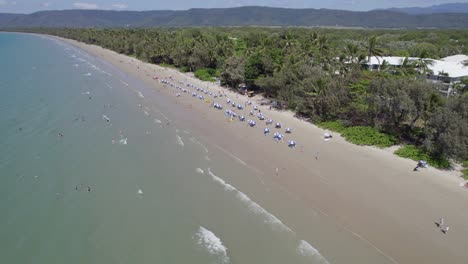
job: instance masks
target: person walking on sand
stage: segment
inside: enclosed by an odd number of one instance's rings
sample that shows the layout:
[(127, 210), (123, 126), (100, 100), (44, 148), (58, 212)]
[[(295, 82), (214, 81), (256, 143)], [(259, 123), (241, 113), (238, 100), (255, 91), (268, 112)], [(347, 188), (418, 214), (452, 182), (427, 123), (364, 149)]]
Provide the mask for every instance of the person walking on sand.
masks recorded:
[(447, 234), (449, 230), (449, 226), (446, 226), (446, 227), (442, 229), (442, 232), (445, 234)]
[(442, 227), (444, 224), (444, 219), (442, 216), (439, 220), (438, 225), (440, 227)]

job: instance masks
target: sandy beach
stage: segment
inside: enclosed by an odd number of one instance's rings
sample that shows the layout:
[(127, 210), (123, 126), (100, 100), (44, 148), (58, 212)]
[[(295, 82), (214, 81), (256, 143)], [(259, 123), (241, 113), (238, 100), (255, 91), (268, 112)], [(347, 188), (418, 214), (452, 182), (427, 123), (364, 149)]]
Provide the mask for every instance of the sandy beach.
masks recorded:
[[(292, 140), (297, 142), (296, 148), (288, 148), (285, 142), (275, 143), (271, 135), (277, 130), (270, 126), (271, 134), (264, 136), (265, 121), (249, 115), (250, 106), (236, 113), (257, 121), (257, 128), (249, 127), (246, 122), (232, 121), (225, 116), (226, 98), (243, 105), (247, 100), (260, 101), (259, 97), (251, 98), (229, 91), (212, 83), (203, 82), (179, 71), (145, 63), (133, 58), (96, 46), (59, 38), (88, 52), (153, 87), (155, 91), (188, 113), (175, 122), (186, 122), (207, 141), (212, 143), (233, 157), (233, 162), (239, 162), (255, 171), (260, 182), (275, 183), (289, 197), (281, 206), (300, 206), (305, 213), (318, 214), (335, 226), (337, 230), (374, 249), (376, 254), (383, 256), (390, 263), (468, 263), (468, 251), (465, 247), (468, 242), (468, 215), (464, 210), (468, 197), (468, 190), (459, 187), (463, 180), (452, 172), (441, 171), (431, 168), (413, 172), (415, 162), (397, 157), (389, 151), (375, 148), (352, 145), (333, 132), (333, 140), (324, 141), (323, 135), (325, 131), (306, 122), (293, 117), (292, 112), (271, 110), (266, 106), (258, 106), (266, 117), (282, 124), (281, 133), (288, 126), (293, 132), (285, 135), (285, 141)], [(162, 78), (168, 80), (171, 75), (174, 79), (173, 83), (179, 81), (192, 84), (215, 93), (222, 92), (228, 96), (214, 99), (204, 95), (210, 102), (201, 100), (161, 82)], [(309, 218), (276, 213), (278, 217), (296, 232), (309, 236), (308, 223), (312, 223)], [(368, 263), (364, 257), (353, 256), (351, 250), (335, 257), (333, 263)], [(435, 224), (441, 216), (450, 227), (448, 234), (443, 234)], [(324, 246), (319, 249), (326, 256), (334, 251), (332, 246)], [(213, 101), (223, 104), (223, 110), (217, 110), (209, 105)], [(176, 92), (182, 92), (178, 98)]]

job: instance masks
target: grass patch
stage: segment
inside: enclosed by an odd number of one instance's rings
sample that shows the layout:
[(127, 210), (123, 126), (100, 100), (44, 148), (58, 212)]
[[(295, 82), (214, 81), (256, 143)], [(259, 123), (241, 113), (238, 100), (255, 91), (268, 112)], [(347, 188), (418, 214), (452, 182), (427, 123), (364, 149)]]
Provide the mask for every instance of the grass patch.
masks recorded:
[(159, 64), (160, 66), (168, 68), (176, 68), (176, 66), (172, 64), (164, 63)]
[(340, 133), (342, 133), (346, 128), (343, 122), (339, 120), (335, 121), (331, 121), (319, 122), (315, 124), (319, 127)]
[(462, 175), (463, 179), (468, 180), (468, 168), (466, 168), (462, 170)]
[(201, 80), (206, 81), (214, 82), (215, 81), (214, 77), (216, 76), (216, 70), (211, 68), (202, 68), (197, 70), (196, 70), (194, 74), (195, 74), (195, 77)]
[(185, 66), (182, 67), (178, 70), (183, 73), (189, 72), (190, 68), (189, 70), (189, 67)]
[(462, 165), (463, 167), (468, 168), (468, 160), (465, 160)]
[(450, 168), (450, 161), (443, 157), (435, 157), (427, 153), (421, 149), (413, 145), (405, 145), (405, 146), (395, 151), (394, 154), (401, 157), (411, 159), (415, 161), (424, 160), (430, 165), (437, 168), (444, 169)]
[(396, 137), (386, 134), (380, 132), (376, 129), (371, 127), (363, 126), (356, 126), (347, 128), (342, 132), (342, 136), (346, 138), (346, 140), (352, 143), (359, 145), (371, 145), (381, 147), (389, 147), (396, 144), (398, 142)]

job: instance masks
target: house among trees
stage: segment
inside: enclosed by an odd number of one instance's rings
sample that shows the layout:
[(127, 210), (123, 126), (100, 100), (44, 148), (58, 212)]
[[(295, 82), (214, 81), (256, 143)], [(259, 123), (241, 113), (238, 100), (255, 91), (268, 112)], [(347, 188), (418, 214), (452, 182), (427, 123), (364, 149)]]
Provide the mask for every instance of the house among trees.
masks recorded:
[(468, 55), (459, 54), (443, 58), (439, 60), (428, 58), (384, 56), (380, 57), (374, 56), (369, 59), (367, 58), (363, 63), (369, 70), (386, 70), (390, 69), (390, 72), (396, 72), (396, 69), (399, 69), (403, 67), (411, 68), (423, 74), (427, 75), (429, 80), (437, 81), (448, 85), (447, 89), (451, 89), (453, 85), (460, 83), (461, 79), (468, 78)]

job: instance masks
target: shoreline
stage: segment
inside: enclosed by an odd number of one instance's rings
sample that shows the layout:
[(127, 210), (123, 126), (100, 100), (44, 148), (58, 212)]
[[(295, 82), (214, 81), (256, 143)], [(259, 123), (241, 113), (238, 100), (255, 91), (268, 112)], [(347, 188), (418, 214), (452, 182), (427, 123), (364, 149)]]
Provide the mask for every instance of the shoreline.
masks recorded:
[[(189, 96), (176, 98), (174, 89), (161, 84), (152, 77), (167, 78), (170, 74), (178, 80), (192, 83), (211, 91), (223, 91), (236, 102), (246, 102), (247, 97), (227, 90), (214, 84), (201, 81), (174, 69), (170, 69), (151, 64), (95, 46), (52, 36), (52, 37), (73, 45), (100, 58), (128, 74), (150, 85), (164, 96), (190, 109), (196, 114), (200, 114), (221, 132), (209, 134), (209, 138), (237, 157), (242, 157), (242, 161), (258, 170), (261, 177), (268, 178), (297, 196), (306, 205), (319, 210), (347, 229), (395, 261), (392, 263), (436, 263), (444, 260), (450, 263), (462, 263), (468, 258), (468, 254), (463, 249), (468, 232), (462, 223), (468, 223), (468, 217), (458, 213), (457, 207), (463, 208), (463, 199), (468, 198), (467, 192), (457, 185), (456, 180), (449, 172), (441, 171), (431, 168), (416, 173), (412, 172), (415, 162), (411, 160), (398, 157), (391, 152), (373, 147), (356, 146), (346, 141), (340, 136), (336, 136), (329, 142), (323, 142), (324, 130), (297, 118), (289, 111), (269, 111), (266, 106), (258, 105), (264, 114), (294, 129), (290, 138), (298, 141), (298, 147), (292, 151), (284, 144), (279, 145), (266, 140), (258, 128), (252, 133), (252, 129), (237, 121), (229, 123), (221, 113), (208, 107), (202, 102)], [(428, 216), (437, 219), (441, 213), (453, 222), (453, 232), (443, 238), (437, 232), (425, 234), (434, 231)], [(274, 177), (274, 166), (287, 169), (287, 177)], [(413, 246), (413, 252), (408, 252), (407, 247), (414, 241), (422, 243)], [(450, 238), (450, 246), (440, 244), (440, 239)], [(320, 154), (320, 160), (316, 162), (312, 159), (318, 150)], [(221, 131), (231, 139), (224, 143)], [(426, 219), (430, 222), (428, 226), (419, 224)], [(218, 100), (225, 105), (225, 97)], [(410, 208), (401, 208), (404, 203)], [(202, 132), (203, 127), (196, 127)], [(411, 234), (415, 238), (407, 238)], [(415, 198), (415, 193), (421, 195)], [(457, 228), (463, 232), (457, 233)]]

